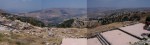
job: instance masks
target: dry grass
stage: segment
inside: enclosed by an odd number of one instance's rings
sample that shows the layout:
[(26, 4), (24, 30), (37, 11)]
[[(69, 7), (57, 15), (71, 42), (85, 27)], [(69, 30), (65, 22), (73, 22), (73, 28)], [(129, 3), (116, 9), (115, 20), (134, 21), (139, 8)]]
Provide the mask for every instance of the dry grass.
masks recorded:
[[(53, 44), (60, 45), (61, 44), (62, 38), (67, 38), (71, 37), (75, 38), (80, 37), (86, 37), (87, 33), (87, 29), (85, 28), (81, 29), (75, 28), (54, 28), (51, 32), (55, 33), (53, 34), (55, 35), (51, 37), (49, 36), (48, 35), (48, 31), (46, 31), (39, 33), (37, 33), (41, 31), (36, 30), (38, 31), (35, 33), (39, 34), (37, 35), (26, 33), (29, 31), (25, 31), (21, 30), (19, 31), (20, 33), (13, 32), (4, 30), (2, 31), (0, 31), (1, 34), (0, 35), (2, 38), (1, 42), (0, 43), (1, 44), (5, 44), (3, 45), (7, 44), (10, 45), (8, 44), (15, 45), (47, 45), (45, 44), (55, 45)], [(44, 39), (43, 37), (44, 35)], [(6, 38), (3, 38), (4, 37)]]
[(55, 37), (67, 38), (71, 38), (72, 36), (72, 38), (81, 37), (85, 37), (87, 33), (87, 29), (85, 28), (81, 29), (77, 28), (53, 28), (52, 31), (55, 35)]
[[(8, 31), (6, 32), (7, 31), (2, 32), (4, 31), (0, 31), (0, 45), (45, 45), (47, 43), (51, 44), (55, 44), (60, 45), (62, 40), (62, 38), (52, 38), (54, 37), (46, 38), (40, 38), (37, 36), (32, 35), (24, 33), (13, 33), (13, 34)], [(4, 33), (10, 34), (12, 35), (7, 35)]]

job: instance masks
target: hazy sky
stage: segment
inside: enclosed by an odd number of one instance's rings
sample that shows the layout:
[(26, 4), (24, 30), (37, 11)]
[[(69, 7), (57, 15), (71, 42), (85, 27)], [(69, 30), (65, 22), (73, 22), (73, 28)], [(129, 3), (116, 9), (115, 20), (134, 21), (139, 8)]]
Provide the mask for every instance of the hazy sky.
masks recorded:
[(129, 8), (132, 7), (130, 8), (135, 7), (150, 7), (150, 0), (88, 0), (88, 4), (87, 2), (89, 8), (90, 7), (114, 7), (125, 8)]
[(88, 0), (0, 0), (0, 9), (4, 9), (9, 11), (12, 12), (22, 12), (31, 11), (43, 9), (50, 8), (86, 8), (87, 6), (86, 2), (87, 3), (86, 1)]
[(4, 9), (11, 12), (22, 12), (33, 11), (42, 9), (51, 8), (80, 8), (95, 7), (116, 7), (123, 8), (138, 7), (150, 7), (150, 0), (0, 0), (0, 9)]
[(72, 8), (86, 8), (87, 6), (87, 0), (43, 0), (44, 4), (42, 5), (46, 8), (49, 7), (53, 7), (52, 8), (54, 7), (55, 8), (69, 8), (67, 7)]

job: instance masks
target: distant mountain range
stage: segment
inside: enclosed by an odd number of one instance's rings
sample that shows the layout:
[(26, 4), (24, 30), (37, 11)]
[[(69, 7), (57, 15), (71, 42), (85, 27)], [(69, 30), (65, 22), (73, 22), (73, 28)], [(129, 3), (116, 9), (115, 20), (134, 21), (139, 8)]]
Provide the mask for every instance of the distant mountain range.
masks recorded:
[[(90, 17), (90, 20), (96, 20), (101, 24), (103, 25), (112, 23), (117, 22), (131, 21), (134, 21), (145, 22), (145, 18), (148, 16), (150, 16), (150, 8), (148, 7), (144, 8), (126, 8), (111, 10), (104, 11), (102, 12), (97, 11), (92, 13), (96, 15), (94, 16), (98, 16), (96, 17)], [(103, 15), (101, 15), (97, 14), (99, 13)], [(89, 14), (88, 13), (88, 15), (89, 15)]]
[(96, 18), (105, 16), (105, 14), (103, 12), (111, 10), (116, 10), (118, 8), (114, 8), (104, 7), (99, 7), (95, 8), (88, 8), (87, 11), (88, 15), (87, 13), (87, 17), (92, 18)]
[(109, 8), (105, 7), (107, 8), (104, 7), (102, 8), (89, 8), (88, 11), (88, 17), (91, 18), (100, 18), (111, 15), (114, 13), (119, 13), (128, 12), (132, 12), (145, 11), (150, 11), (150, 7), (136, 8)]
[[(78, 26), (76, 27), (80, 26), (78, 27), (82, 27), (83, 24), (85, 28), (86, 26), (85, 22), (86, 24), (89, 20), (90, 24), (88, 25), (92, 26), (94, 24), (94, 26), (98, 24), (107, 24), (115, 22), (124, 21), (132, 21), (137, 19), (138, 20), (144, 18), (139, 16), (141, 16), (146, 15), (144, 16), (149, 16), (150, 8), (148, 7), (146, 8), (124, 8), (120, 9), (116, 8), (90, 8), (86, 9), (82, 8), (53, 8), (40, 10), (28, 12), (26, 13), (18, 13), (13, 15), (15, 15), (29, 17), (33, 17), (31, 18), (37, 19), (43, 22), (47, 25), (51, 24), (54, 25), (58, 25), (62, 23), (64, 24), (68, 24), (70, 25), (74, 24), (73, 28), (74, 26), (75, 28), (77, 24)], [(74, 19), (76, 20), (72, 21), (72, 19), (70, 23), (70, 21), (65, 21), (67, 20), (75, 18)], [(96, 18), (96, 21), (90, 21), (94, 19), (95, 20)], [(6, 12), (4, 11), (0, 10), (3, 12)], [(96, 22), (94, 23), (92, 22)]]
[(86, 17), (87, 11), (86, 13), (86, 9), (82, 8), (49, 8), (51, 9), (46, 9), (34, 11), (26, 13), (20, 13), (16, 15), (23, 16), (32, 17), (37, 18), (47, 24), (47, 23), (58, 24), (64, 21), (65, 20), (72, 18), (77, 18), (78, 16), (78, 18), (82, 17)]

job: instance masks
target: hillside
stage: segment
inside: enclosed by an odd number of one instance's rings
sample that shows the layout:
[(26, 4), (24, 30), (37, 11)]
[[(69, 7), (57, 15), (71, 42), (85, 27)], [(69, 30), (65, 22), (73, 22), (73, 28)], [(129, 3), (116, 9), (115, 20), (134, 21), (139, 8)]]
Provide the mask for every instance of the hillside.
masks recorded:
[[(44, 23), (43, 23), (35, 17), (16, 15), (4, 12), (0, 13), (0, 37), (0, 44), (6, 44), (21, 45), (19, 44), (26, 45), (43, 45), (48, 44), (52, 45), (56, 44), (59, 45), (61, 42), (63, 37), (64, 38), (85, 38), (93, 36), (98, 32), (102, 32), (117, 28), (119, 27), (126, 26), (134, 24), (141, 22), (144, 22), (146, 17), (149, 16), (150, 16), (150, 11), (148, 10), (142, 10), (144, 9), (133, 11), (133, 10), (131, 11), (127, 9), (119, 9), (119, 11), (113, 10), (115, 11), (111, 10), (110, 11), (114, 12), (109, 15), (107, 15), (101, 18), (71, 18), (70, 16), (70, 19), (64, 20), (60, 23), (54, 28), (55, 27), (46, 27), (41, 25), (43, 24), (44, 26)], [(32, 12), (31, 12), (29, 13), (34, 13)], [(20, 41), (23, 40), (25, 41)]]
[[(75, 20), (71, 23), (68, 24), (72, 25), (69, 27), (83, 28), (95, 28), (95, 27), (109, 24), (119, 22), (131, 21), (136, 22), (140, 22), (144, 23), (146, 17), (149, 16), (150, 16), (150, 9), (149, 11), (150, 8), (126, 8), (122, 9), (111, 10), (105, 11), (100, 13), (104, 13), (104, 16), (96, 16), (101, 18), (93, 18), (95, 17), (91, 18), (89, 17), (82, 19), (78, 18), (80, 19), (73, 19)], [(97, 13), (99, 12), (92, 12), (96, 14)], [(67, 24), (67, 22), (64, 23)], [(89, 13), (88, 15), (90, 15)]]
[[(30, 17), (17, 16), (17, 15), (10, 14), (5, 12), (6, 13), (1, 12), (3, 13), (0, 13), (0, 45), (60, 45), (62, 40), (62, 38), (71, 38), (71, 37), (73, 38), (86, 37), (87, 29), (85, 28), (79, 29), (81, 28), (57, 28), (45, 27), (41, 27), (41, 22), (40, 22), (34, 18)], [(37, 23), (34, 23), (35, 22)], [(34, 25), (35, 24), (37, 25)]]
[[(105, 16), (104, 17), (96, 18), (89, 18), (89, 20), (96, 20), (102, 24), (103, 25), (115, 22), (119, 22), (128, 21), (138, 21), (143, 22), (145, 18), (145, 17), (150, 16), (150, 8), (126, 8), (122, 9), (119, 9), (106, 11), (102, 12), (106, 14), (104, 14)], [(96, 13), (96, 12), (95, 11), (95, 13)]]
[[(140, 12), (144, 11), (142, 12), (147, 11), (145, 12), (150, 11), (150, 8), (148, 7), (144, 7), (142, 8), (100, 8), (88, 9), (88, 15), (86, 15), (90, 18), (101, 18), (107, 16), (115, 14), (113, 13), (119, 13), (117, 14), (121, 13), (119, 14), (123, 13), (127, 13), (138, 12), (140, 11)], [(94, 15), (96, 17), (91, 17)]]
[(16, 15), (23, 16), (32, 17), (37, 18), (37, 19), (42, 21), (46, 24), (50, 23), (53, 24), (58, 24), (64, 21), (65, 20), (73, 18), (77, 17), (75, 18), (79, 17), (78, 18), (87, 16), (86, 15), (86, 9), (82, 8), (49, 8), (51, 9), (46, 9), (34, 11), (29, 12), (25, 13), (20, 13)]
[(87, 15), (88, 18), (95, 18), (104, 17), (105, 15), (104, 11), (105, 13), (105, 11), (116, 10), (117, 8), (104, 7), (98, 7), (96, 8), (88, 8), (87, 11), (88, 14)]

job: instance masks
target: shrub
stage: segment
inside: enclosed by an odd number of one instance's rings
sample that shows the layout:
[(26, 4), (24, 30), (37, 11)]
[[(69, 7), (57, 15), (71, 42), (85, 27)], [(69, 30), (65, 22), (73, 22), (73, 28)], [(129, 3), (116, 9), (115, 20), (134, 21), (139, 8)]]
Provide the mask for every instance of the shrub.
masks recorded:
[(73, 22), (74, 22), (74, 19), (70, 19), (68, 20), (67, 20), (57, 26), (58, 27), (67, 28), (71, 27)]
[(4, 36), (1, 32), (0, 35), (0, 41), (3, 41)]

